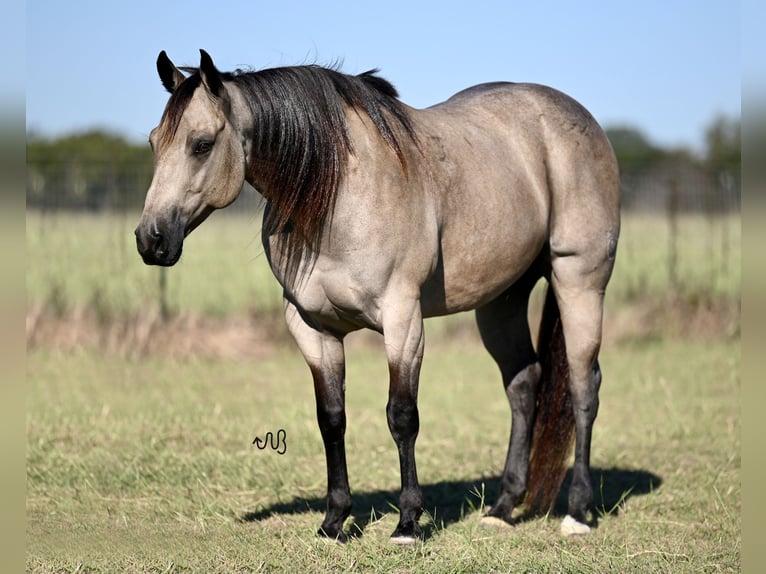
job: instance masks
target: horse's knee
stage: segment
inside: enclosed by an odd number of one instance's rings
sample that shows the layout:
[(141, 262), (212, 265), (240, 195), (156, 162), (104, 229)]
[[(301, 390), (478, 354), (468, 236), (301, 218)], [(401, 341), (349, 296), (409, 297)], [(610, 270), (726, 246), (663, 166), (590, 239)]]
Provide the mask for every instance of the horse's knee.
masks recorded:
[(389, 400), (386, 408), (388, 425), (391, 433), (393, 437), (396, 441), (409, 439), (417, 435), (419, 428), (419, 415), (416, 401), (408, 396), (407, 398), (392, 396)]
[(342, 489), (333, 489), (328, 492), (327, 501), (328, 509), (332, 509), (345, 518), (350, 514), (352, 506), (352, 501), (350, 493), (346, 490)]

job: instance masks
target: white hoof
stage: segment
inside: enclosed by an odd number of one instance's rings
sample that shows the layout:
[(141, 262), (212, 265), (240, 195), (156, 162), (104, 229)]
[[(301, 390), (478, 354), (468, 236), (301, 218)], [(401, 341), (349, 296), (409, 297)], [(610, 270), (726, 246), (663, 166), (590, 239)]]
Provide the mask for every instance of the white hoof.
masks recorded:
[(562, 521), (560, 531), (562, 535), (566, 537), (581, 536), (587, 535), (591, 532), (591, 528), (587, 525), (579, 522), (568, 514)]
[(411, 536), (395, 536), (390, 538), (390, 542), (395, 545), (400, 546), (407, 546), (415, 544), (417, 539)]
[(482, 527), (489, 527), (494, 528), (507, 529), (512, 528), (512, 525), (505, 521), (499, 518), (492, 516), (485, 515), (481, 517), (479, 524)]

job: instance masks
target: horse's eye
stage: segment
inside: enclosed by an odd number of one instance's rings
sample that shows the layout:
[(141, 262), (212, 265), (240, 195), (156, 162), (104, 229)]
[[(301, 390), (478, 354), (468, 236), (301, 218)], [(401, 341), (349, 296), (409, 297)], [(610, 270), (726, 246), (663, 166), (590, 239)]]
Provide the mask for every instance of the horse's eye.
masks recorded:
[(199, 156), (207, 154), (211, 151), (213, 146), (213, 142), (206, 140), (201, 140), (195, 143), (194, 150), (194, 154)]

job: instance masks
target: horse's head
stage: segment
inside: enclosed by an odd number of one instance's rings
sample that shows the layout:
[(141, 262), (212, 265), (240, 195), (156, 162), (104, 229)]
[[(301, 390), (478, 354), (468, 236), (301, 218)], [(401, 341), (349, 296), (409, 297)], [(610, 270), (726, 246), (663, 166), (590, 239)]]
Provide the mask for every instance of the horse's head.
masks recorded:
[(200, 68), (187, 77), (174, 66), (163, 50), (158, 57), (157, 67), (161, 81), (171, 95), (160, 123), (151, 133), (150, 138), (155, 164), (152, 182), (148, 190), (141, 219), (135, 231), (138, 250), (145, 263), (167, 266), (175, 264), (180, 257), (184, 238), (214, 210), (225, 207), (234, 201), (242, 188), (245, 176), (246, 162), (242, 139), (231, 122), (231, 99), (221, 75), (206, 52), (201, 50)]

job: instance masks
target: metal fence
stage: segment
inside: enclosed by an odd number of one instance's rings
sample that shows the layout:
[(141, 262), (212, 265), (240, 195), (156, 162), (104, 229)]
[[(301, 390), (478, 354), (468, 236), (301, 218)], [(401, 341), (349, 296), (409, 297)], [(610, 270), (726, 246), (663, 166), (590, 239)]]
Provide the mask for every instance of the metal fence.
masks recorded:
[(741, 184), (738, 177), (726, 171), (712, 173), (691, 162), (667, 162), (642, 171), (622, 174), (621, 189), (623, 210), (648, 212), (706, 213), (713, 214), (739, 212), (741, 207)]

